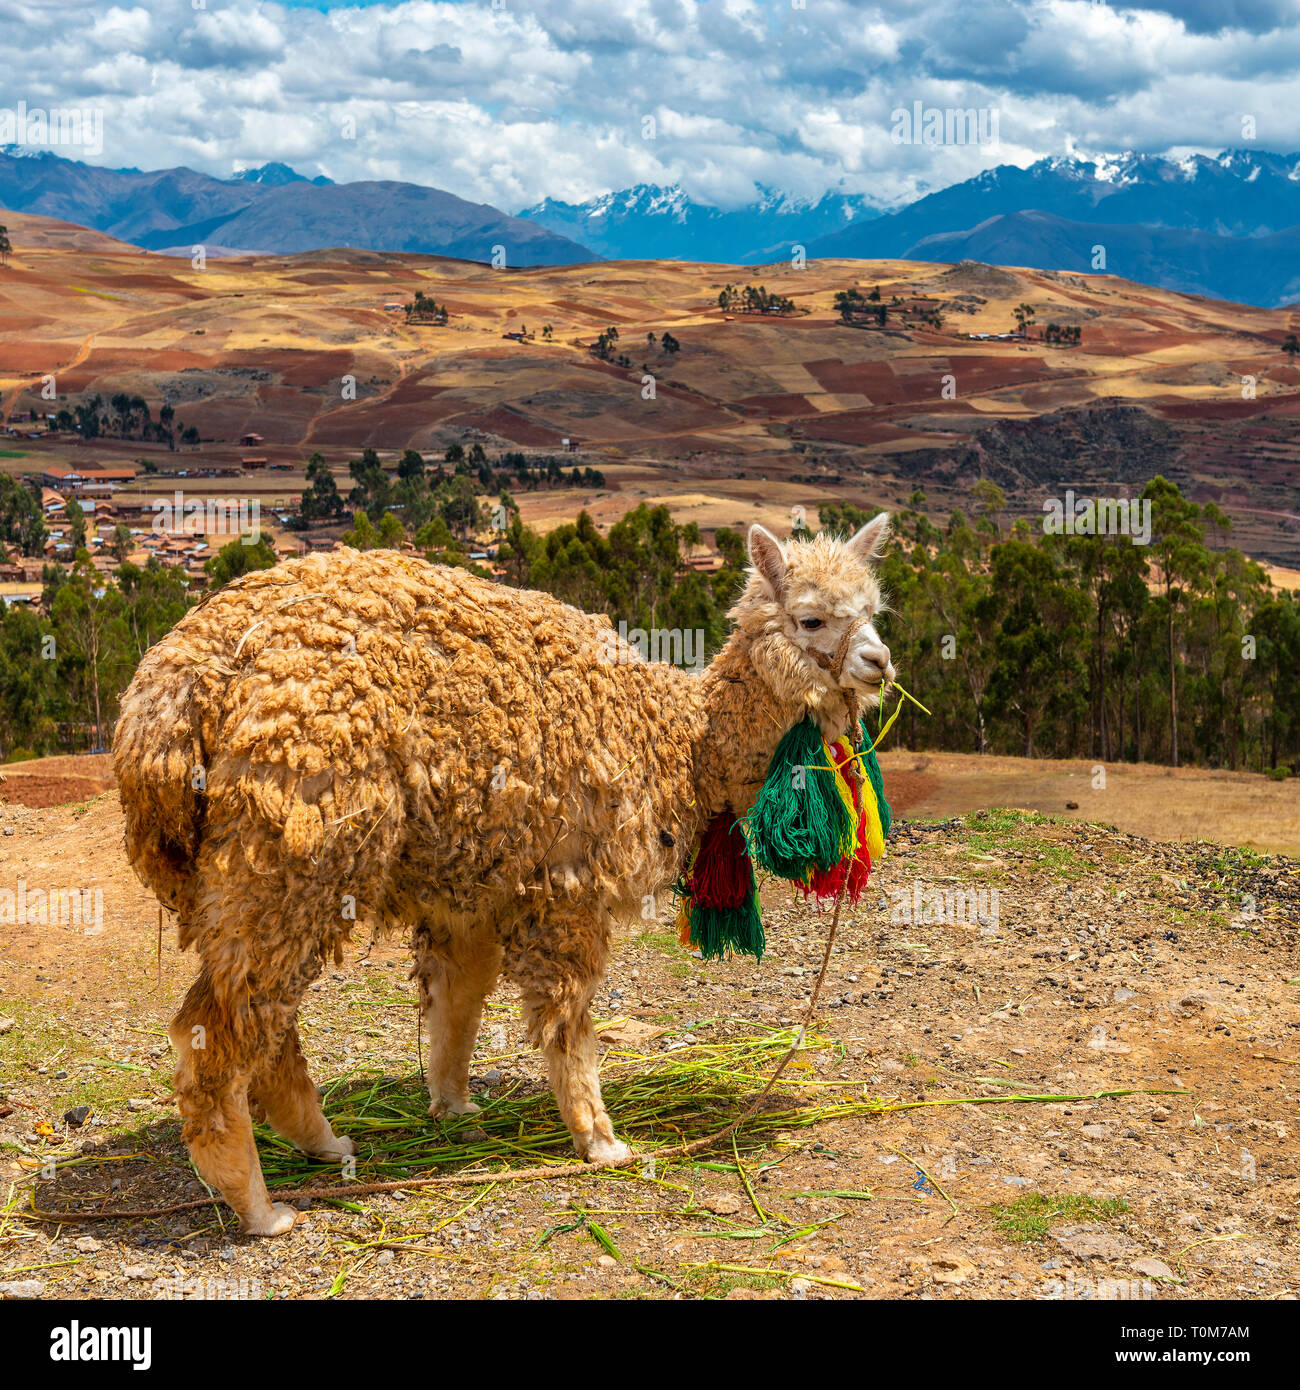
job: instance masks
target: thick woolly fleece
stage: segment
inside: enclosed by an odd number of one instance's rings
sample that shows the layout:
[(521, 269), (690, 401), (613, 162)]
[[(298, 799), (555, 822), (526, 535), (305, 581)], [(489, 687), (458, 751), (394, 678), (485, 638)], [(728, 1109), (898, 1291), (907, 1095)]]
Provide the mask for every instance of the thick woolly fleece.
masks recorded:
[[(641, 660), (607, 625), (541, 593), (518, 591), (388, 551), (342, 551), (244, 576), (202, 603), (146, 654), (123, 701), (113, 749), (130, 857), (142, 877), (178, 915), (181, 945), (196, 947), (204, 963), (195, 998), (222, 1035), (197, 1062), (211, 1075), (276, 1055), (306, 987), (358, 922), (414, 927), (418, 951), (447, 957), (500, 950), (503, 968), (522, 985), (531, 1041), (562, 1044), (566, 1022), (584, 1009), (603, 970), (613, 920), (640, 917), (644, 900), (681, 875), (702, 826), (723, 809), (748, 813), (778, 741), (809, 709), (831, 735), (845, 731), (848, 708), (787, 637), (784, 611), (756, 575), (733, 611), (735, 632), (700, 676)], [(840, 543), (791, 546), (787, 586), (858, 610), (879, 598), (871, 572)]]

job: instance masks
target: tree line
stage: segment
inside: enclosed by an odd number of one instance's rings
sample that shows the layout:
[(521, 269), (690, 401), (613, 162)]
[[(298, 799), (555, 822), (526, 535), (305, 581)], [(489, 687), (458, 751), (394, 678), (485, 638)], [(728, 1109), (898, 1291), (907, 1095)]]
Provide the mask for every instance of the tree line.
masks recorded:
[(478, 442), (467, 451), (460, 443), (451, 444), (440, 459), (430, 463), (416, 450), (405, 450), (391, 478), (374, 448), (365, 448), (360, 456), (348, 462), (353, 485), (345, 500), (327, 462), (319, 452), (312, 455), (306, 467), (306, 485), (290, 526), (300, 529), (364, 512), (371, 522), (379, 524), (386, 513), (393, 512), (398, 526), (413, 535), (434, 516), (440, 516), (467, 538), (486, 525), (475, 502), (480, 493), (504, 495), (512, 488), (520, 490), (561, 487), (605, 488), (607, 479), (601, 470), (575, 466), (566, 472), (555, 456), (528, 457), (521, 451), (509, 451), (492, 460)]
[[(1141, 494), (1151, 507), (1150, 544), (1137, 546), (1129, 536), (1041, 534), (1022, 519), (1007, 527), (1004, 495), (987, 479), (975, 486), (971, 515), (956, 511), (942, 524), (928, 519), (920, 491), (899, 514), (879, 571), (890, 607), (880, 621), (902, 680), (932, 711), (928, 718), (906, 705), (899, 733), (910, 747), (985, 753), (1206, 765), (1284, 774), (1300, 767), (1300, 601), (1270, 585), (1265, 570), (1228, 544), (1231, 523), (1215, 506), (1197, 506), (1159, 476)], [(496, 531), (494, 566), (502, 583), (535, 588), (634, 628), (700, 631), (710, 654), (726, 640), (728, 611), (745, 578), (745, 539), (726, 527), (713, 535), (721, 566), (703, 573), (689, 563), (706, 545), (698, 525), (675, 523), (667, 507), (641, 503), (602, 534), (587, 513), (543, 536), (524, 524), (507, 490), (484, 499), (475, 476), (464, 471), (434, 481), (428, 469), (391, 483), (362, 456), (354, 473), (352, 527), (343, 540), (364, 549), (413, 543), (427, 558), (489, 574), (488, 563), (471, 558), (479, 536)], [(181, 572), (152, 559), (144, 568), (121, 562), (111, 580), (94, 569), (84, 548), (70, 572), (49, 565), (40, 610), (15, 605), (0, 614), (0, 758), (107, 745), (120, 696), (142, 655), (195, 601)], [(253, 547), (234, 540), (206, 563), (211, 589), (276, 560), (265, 538)], [(821, 506), (821, 526), (848, 535), (874, 513), (846, 503)]]
[(717, 306), (724, 312), (737, 312), (751, 314), (785, 316), (796, 312), (797, 306), (791, 297), (768, 291), (761, 285), (756, 286), (747, 284), (741, 288), (729, 283), (717, 295)]
[(198, 430), (175, 419), (175, 407), (165, 403), (161, 405), (156, 420), (146, 400), (137, 394), (119, 392), (113, 394), (106, 403), (100, 394), (94, 394), (69, 408), (61, 407), (49, 420), (50, 428), (65, 433), (75, 433), (85, 440), (113, 437), (165, 444), (172, 451), (179, 445), (197, 445), (200, 441)]
[[(939, 526), (918, 510), (923, 494), (897, 516), (893, 540), (880, 569), (892, 610), (881, 620), (901, 679), (933, 712), (928, 719), (909, 706), (901, 718), (908, 746), (1019, 755), (1204, 765), (1284, 774), (1300, 765), (1300, 601), (1270, 585), (1265, 569), (1227, 544), (1232, 523), (1213, 503), (1201, 508), (1159, 475), (1140, 494), (1151, 506), (1150, 545), (1137, 545), (1126, 535), (1043, 535), (1023, 520), (1003, 527), (1004, 495), (991, 481), (977, 484), (974, 516), (957, 512)], [(846, 534), (870, 514), (851, 505), (822, 507), (823, 525)]]

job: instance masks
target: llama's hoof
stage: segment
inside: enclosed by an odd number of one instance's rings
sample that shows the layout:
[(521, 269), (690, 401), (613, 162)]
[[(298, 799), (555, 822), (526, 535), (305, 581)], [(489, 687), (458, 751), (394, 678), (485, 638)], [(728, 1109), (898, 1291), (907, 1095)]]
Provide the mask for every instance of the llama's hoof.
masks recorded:
[(466, 1100), (440, 1098), (431, 1102), (428, 1111), (430, 1118), (438, 1119), (446, 1115), (473, 1115), (481, 1112), (481, 1107), (472, 1101)]
[(356, 1155), (358, 1151), (356, 1143), (347, 1136), (334, 1136), (331, 1140), (312, 1150), (313, 1156), (324, 1158), (343, 1158)]
[(293, 1208), (283, 1203), (273, 1203), (264, 1215), (253, 1218), (241, 1218), (241, 1227), (246, 1234), (261, 1236), (274, 1236), (286, 1233), (292, 1229), (297, 1221), (299, 1213)]
[(587, 1147), (584, 1157), (587, 1162), (599, 1166), (620, 1162), (632, 1156), (633, 1151), (628, 1145), (614, 1138), (606, 1139), (594, 1135)]

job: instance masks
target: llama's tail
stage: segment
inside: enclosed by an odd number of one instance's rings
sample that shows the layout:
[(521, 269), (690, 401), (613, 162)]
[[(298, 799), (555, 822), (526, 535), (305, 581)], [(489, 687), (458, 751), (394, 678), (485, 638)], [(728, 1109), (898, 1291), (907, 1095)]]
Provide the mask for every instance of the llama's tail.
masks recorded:
[(193, 701), (194, 670), (169, 659), (166, 640), (148, 651), (123, 699), (113, 741), (114, 766), (124, 815), (127, 853), (138, 874), (166, 906), (181, 913), (183, 931), (191, 905), (195, 861), (202, 835), (205, 756)]

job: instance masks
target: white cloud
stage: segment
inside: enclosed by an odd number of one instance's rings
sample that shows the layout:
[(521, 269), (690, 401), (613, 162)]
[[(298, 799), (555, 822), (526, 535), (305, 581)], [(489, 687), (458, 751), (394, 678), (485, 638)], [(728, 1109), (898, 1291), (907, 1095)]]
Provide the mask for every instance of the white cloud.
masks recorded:
[[(260, 0), (147, 0), (106, 6), (93, 0), (0, 0), (9, 51), (42, 55), (0, 76), (0, 104), (99, 106), (105, 111), (105, 148), (95, 163), (156, 167), (185, 162), (217, 174), (275, 159), (341, 180), (383, 177), (425, 182), (513, 210), (549, 195), (574, 200), (638, 182), (681, 182), (695, 196), (735, 203), (759, 183), (811, 196), (830, 186), (893, 202), (978, 172), (992, 161), (986, 148), (896, 147), (888, 139), (891, 110), (913, 102), (999, 109), (1001, 143), (993, 158), (1021, 164), (1070, 150), (1217, 148), (1239, 142), (1242, 114), (1257, 118), (1257, 148), (1300, 149), (1298, 0), (1202, 0), (1096, 5), (1087, 0), (810, 0), (798, 10), (787, 0), (639, 0), (634, 6), (602, 0), (465, 0), (420, 0), (319, 11)], [(641, 120), (656, 114), (655, 139), (642, 139)], [(341, 138), (346, 115), (356, 121), (356, 139)]]

